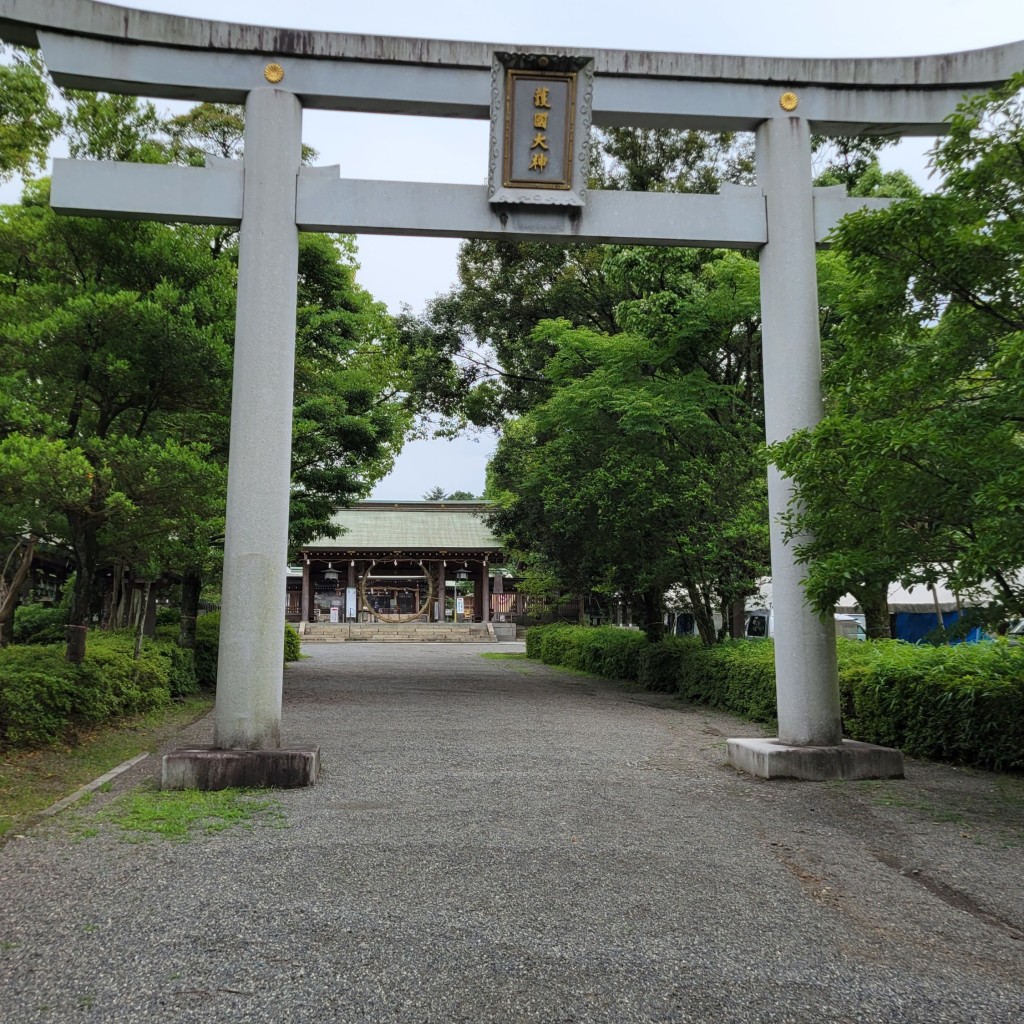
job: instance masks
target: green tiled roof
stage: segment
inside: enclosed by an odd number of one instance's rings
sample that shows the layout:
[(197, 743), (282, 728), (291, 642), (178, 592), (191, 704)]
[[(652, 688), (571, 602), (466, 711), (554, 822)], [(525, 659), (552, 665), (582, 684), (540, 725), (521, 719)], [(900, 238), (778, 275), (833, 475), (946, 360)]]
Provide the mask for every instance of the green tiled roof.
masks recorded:
[(350, 508), (338, 510), (332, 518), (339, 530), (335, 536), (318, 538), (303, 547), (308, 550), (378, 551), (382, 550), (439, 551), (500, 551), (501, 545), (479, 515), (488, 505), (478, 502), (399, 502), (369, 501)]

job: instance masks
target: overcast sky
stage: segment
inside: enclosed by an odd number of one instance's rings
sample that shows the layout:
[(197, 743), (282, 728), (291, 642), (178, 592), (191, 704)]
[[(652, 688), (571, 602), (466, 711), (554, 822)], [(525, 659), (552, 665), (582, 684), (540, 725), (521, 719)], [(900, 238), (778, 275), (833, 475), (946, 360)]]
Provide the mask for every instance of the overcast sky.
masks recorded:
[[(519, 50), (562, 46), (798, 57), (901, 56), (964, 50), (1024, 40), (1024, 0), (863, 0), (833, 4), (825, 0), (725, 0), (717, 5), (691, 0), (548, 0), (538, 3), (508, 3), (386, 0), (358, 3), (329, 0), (291, 0), (287, 4), (265, 0), (125, 0), (120, 6), (226, 21), (363, 34), (411, 36), (516, 44)], [(304, 119), (304, 141), (320, 152), (319, 164), (341, 164), (341, 176), (482, 184), (487, 178), (487, 122), (308, 111)], [(418, 312), (431, 297), (448, 289), (454, 281), (457, 240), (364, 236), (359, 239), (362, 285), (396, 312), (406, 303)], [(410, 443), (390, 476), (373, 493), (378, 498), (417, 498), (434, 485), (480, 493), (493, 439), (485, 436), (476, 440)], [(922, 177), (924, 145), (918, 140), (904, 144), (885, 162)]]

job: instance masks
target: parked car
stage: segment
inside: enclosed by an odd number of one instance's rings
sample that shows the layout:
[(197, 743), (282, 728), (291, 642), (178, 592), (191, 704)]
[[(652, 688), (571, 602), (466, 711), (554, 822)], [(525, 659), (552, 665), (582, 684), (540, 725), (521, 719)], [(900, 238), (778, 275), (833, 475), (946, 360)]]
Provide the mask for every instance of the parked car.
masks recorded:
[[(775, 625), (774, 614), (771, 609), (749, 609), (746, 614), (745, 634), (746, 638), (756, 638), (775, 637)], [(865, 619), (863, 615), (837, 613), (834, 617), (837, 636), (841, 636), (859, 640), (866, 640)]]

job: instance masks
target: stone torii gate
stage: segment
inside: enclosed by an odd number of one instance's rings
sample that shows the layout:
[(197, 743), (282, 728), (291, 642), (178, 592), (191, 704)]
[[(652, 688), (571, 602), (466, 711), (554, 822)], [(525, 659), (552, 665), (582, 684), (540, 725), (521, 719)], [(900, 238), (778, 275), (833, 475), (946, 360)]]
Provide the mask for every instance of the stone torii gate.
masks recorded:
[[(937, 135), (963, 94), (988, 89), (1024, 66), (1024, 42), (964, 53), (912, 58), (818, 60), (599, 50), (587, 52), (287, 30), (175, 17), (78, 0), (0, 0), (0, 38), (40, 48), (55, 82), (64, 87), (246, 105), (244, 160), (211, 162), (204, 168), (55, 160), (51, 202), (67, 214), (240, 225), (240, 251), (221, 635), (214, 750), (185, 751), (165, 759), (164, 784), (217, 786), (245, 782), (297, 785), (315, 781), (319, 751), (280, 748), (282, 669), (281, 599), (286, 565), (298, 231), (320, 231), (759, 249), (760, 254), (766, 431), (769, 444), (820, 420), (821, 408), (815, 247), (844, 213), (871, 203), (811, 185), (811, 135)], [(520, 194), (511, 171), (501, 180), (501, 148), (518, 130), (501, 121), (507, 81), (501, 65), (535, 77), (571, 67), (577, 120), (566, 119), (563, 156), (583, 168), (587, 125), (754, 131), (758, 185), (706, 195), (588, 192), (578, 179), (567, 193), (557, 181)], [(842, 740), (834, 632), (804, 602), (801, 572), (778, 519), (792, 498), (792, 485), (773, 469), (769, 474), (779, 738), (728, 741), (730, 762), (757, 775), (814, 778), (900, 776), (900, 752)], [(340, 179), (337, 169), (300, 166), (303, 108), (492, 119), (491, 186)]]

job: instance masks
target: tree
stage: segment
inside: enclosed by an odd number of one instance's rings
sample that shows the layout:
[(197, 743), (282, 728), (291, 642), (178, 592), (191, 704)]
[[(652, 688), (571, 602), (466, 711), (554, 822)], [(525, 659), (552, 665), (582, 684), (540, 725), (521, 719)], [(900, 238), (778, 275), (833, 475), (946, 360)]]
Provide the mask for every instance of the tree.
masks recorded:
[(305, 235), (300, 237), (298, 319), (293, 432), (290, 543), (293, 549), (313, 538), (331, 532), (334, 509), (369, 494), (374, 484), (388, 473), (414, 423), (415, 397), (410, 395), (393, 324), (384, 307), (355, 283), (356, 262), (354, 240), (345, 236)]
[(470, 492), (462, 490), (457, 490), (450, 493), (446, 493), (444, 487), (436, 486), (427, 491), (423, 496), (423, 500), (428, 501), (470, 501), (477, 500), (475, 495)]
[(754, 158), (752, 135), (741, 136), (731, 132), (712, 132), (672, 129), (643, 129), (632, 127), (601, 128), (597, 133), (599, 159), (594, 171), (595, 183), (602, 188), (630, 191), (659, 192), (715, 193), (723, 181), (746, 184), (753, 184)]
[(792, 530), (812, 536), (797, 548), (808, 567), (808, 594), (822, 612), (849, 589), (884, 587), (890, 580), (927, 584), (942, 575), (959, 592), (993, 586), (1005, 611), (1024, 613), (1024, 528), (1019, 513), (1024, 497), (1020, 457), (1024, 404), (1019, 385), (1024, 352), (1024, 78), (1018, 75), (1002, 88), (963, 103), (951, 121), (950, 134), (933, 150), (932, 165), (944, 176), (935, 194), (911, 198), (885, 210), (846, 217), (835, 233), (834, 247), (848, 262), (850, 279), (825, 375), (827, 406), (823, 423), (773, 448), (772, 457), (798, 484), (801, 504), (792, 509)]
[[(465, 396), (462, 408), (474, 423), (502, 424), (503, 434), (491, 479), (505, 484), (505, 498), (516, 491), (517, 460), (531, 461), (536, 412), (555, 409), (565, 382), (550, 375), (563, 356), (559, 332), (533, 329), (541, 321), (560, 318), (583, 330), (579, 338), (629, 334), (654, 342), (651, 358), (670, 379), (704, 380), (731, 390), (729, 424), (718, 421), (723, 430), (760, 423), (759, 346), (756, 263), (741, 255), (638, 247), (557, 246), (499, 242), (469, 242), (460, 251), (460, 289), (433, 302), (426, 319), (405, 335), (415, 336), (421, 353), (435, 340), (435, 354), (461, 360), (459, 380)], [(749, 141), (729, 134), (610, 128), (599, 135), (601, 147), (591, 182), (601, 188), (715, 192), (722, 181), (749, 182), (753, 170)], [(551, 520), (542, 502), (523, 496), (516, 509), (534, 526), (509, 528), (510, 542), (519, 543), (517, 556), (535, 579), (580, 591), (608, 585), (613, 545), (627, 543), (621, 520), (609, 520), (609, 540), (595, 564), (578, 547), (597, 534), (598, 523), (573, 534), (563, 556), (556, 557)], [(690, 567), (691, 593), (708, 612), (700, 617), (709, 637), (714, 636), (710, 603), (724, 599), (734, 575), (724, 567), (727, 557), (703, 574)], [(763, 564), (766, 553), (764, 529), (753, 529), (740, 545), (733, 537), (734, 569), (741, 562)], [(761, 494), (763, 485), (752, 442), (747, 457), (735, 463), (750, 474), (749, 496)], [(608, 455), (597, 430), (572, 456), (582, 463)], [(656, 504), (671, 484), (656, 473), (648, 478), (646, 496), (636, 490), (634, 500)], [(652, 581), (648, 602), (653, 623), (661, 600)], [(724, 406), (709, 394), (711, 420), (724, 415)], [(708, 296), (717, 296), (720, 307), (705, 314), (699, 307)], [(662, 556), (648, 549), (644, 563), (650, 566)], [(744, 568), (742, 590), (753, 586)], [(546, 442), (542, 449), (554, 458), (554, 448)], [(566, 480), (576, 479), (565, 462)], [(545, 545), (530, 542), (544, 534)], [(743, 600), (738, 590), (728, 599)]]
[(556, 352), (545, 371), (552, 382), (552, 395), (504, 431), (493, 465), (491, 483), (498, 505), (491, 524), (519, 551), (531, 552), (569, 588), (580, 593), (593, 589), (639, 595), (644, 603), (649, 635), (660, 636), (664, 592), (681, 580), (690, 594), (705, 642), (715, 641), (712, 608), (725, 596), (750, 587), (762, 570), (761, 560), (737, 558), (737, 551), (757, 550), (734, 532), (751, 524), (742, 511), (749, 499), (750, 464), (756, 461), (749, 420), (732, 418), (728, 407), (736, 401), (735, 389), (712, 382), (702, 370), (679, 371), (654, 340), (623, 333), (610, 338), (557, 321), (539, 326)]
[[(554, 352), (533, 328), (544, 319), (561, 319), (605, 334), (618, 332), (617, 309), (623, 301), (641, 296), (625, 279), (607, 274), (609, 246), (470, 240), (461, 245), (458, 265), (459, 287), (429, 304), (424, 318), (404, 317), (400, 325), (404, 342), (422, 366), (423, 391), (443, 414), (478, 425), (497, 426), (507, 417), (521, 414), (548, 395), (543, 368)], [(723, 181), (750, 183), (753, 171), (750, 138), (733, 134), (665, 129), (609, 128), (596, 133), (590, 185), (598, 188), (660, 191), (715, 192)]]
[(4, 62), (0, 64), (0, 181), (9, 180), (16, 172), (25, 172), (44, 166), (50, 143), (60, 129), (61, 117), (51, 104), (49, 88), (37, 52), (1, 47), (0, 56)]
[[(0, 437), (14, 465), (36, 462), (63, 470), (52, 488), (37, 473), (7, 474), (5, 495), (23, 514), (16, 525), (67, 547), (78, 570), (71, 615), (76, 643), (68, 656), (79, 658), (84, 627), (96, 599), (97, 570), (110, 564), (115, 590), (126, 566), (172, 569), (182, 574), (182, 645), (191, 645), (202, 579), (217, 564), (223, 525), (237, 236), (232, 229), (56, 218), (47, 206), (46, 183), (31, 184), (21, 205), (5, 210), (0, 221), (0, 333), (6, 357), (0, 370)], [(329, 530), (334, 507), (364, 495), (389, 468), (414, 420), (416, 399), (387, 310), (357, 285), (354, 241), (343, 236), (309, 235), (300, 239), (291, 520), (292, 547)], [(245, 130), (240, 108), (205, 104), (165, 123), (153, 105), (128, 98), (69, 92), (65, 125), (69, 151), (80, 158), (200, 163), (209, 156), (240, 157)]]
[[(0, 335), (7, 355), (1, 435), (6, 458), (5, 494), (21, 507), (35, 509), (26, 526), (31, 532), (68, 545), (78, 570), (71, 614), (70, 658), (81, 656), (81, 629), (89, 622), (97, 570), (104, 561), (139, 556), (141, 546), (165, 544), (184, 508), (210, 502), (209, 489), (223, 486), (210, 469), (210, 418), (225, 402), (231, 354), (223, 328), (231, 300), (232, 274), (227, 262), (214, 260), (203, 229), (59, 218), (50, 211), (45, 183), (28, 189), (22, 206), (5, 208), (0, 222), (2, 289), (0, 296)], [(46, 474), (27, 472), (32, 465), (51, 467)], [(52, 512), (59, 511), (64, 524), (56, 526)]]

